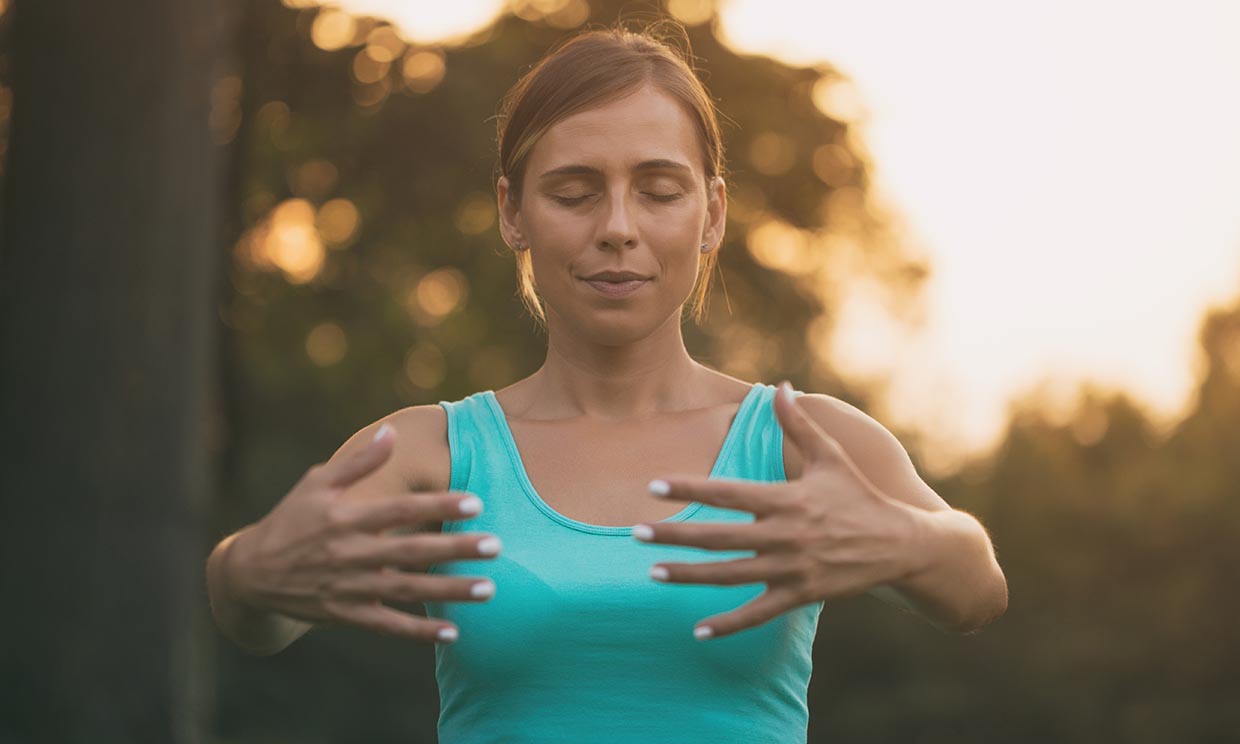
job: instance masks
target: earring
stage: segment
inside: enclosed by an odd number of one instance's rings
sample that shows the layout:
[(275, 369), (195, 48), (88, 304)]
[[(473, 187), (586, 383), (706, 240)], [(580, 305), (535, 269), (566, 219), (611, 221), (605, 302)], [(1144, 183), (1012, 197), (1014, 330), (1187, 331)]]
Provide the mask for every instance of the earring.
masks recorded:
[(708, 250), (708, 243), (704, 242), (700, 245), (700, 251), (704, 253), (709, 251)]

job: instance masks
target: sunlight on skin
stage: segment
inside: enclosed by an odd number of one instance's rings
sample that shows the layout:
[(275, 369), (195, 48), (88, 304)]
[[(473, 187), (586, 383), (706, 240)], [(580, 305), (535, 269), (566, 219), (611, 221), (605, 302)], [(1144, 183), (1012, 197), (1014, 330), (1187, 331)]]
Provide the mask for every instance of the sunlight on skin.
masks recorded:
[(836, 352), (841, 370), (891, 385), (880, 419), (925, 431), (942, 469), (963, 450), (985, 448), (1001, 431), (1008, 399), (1048, 376), (1094, 380), (1131, 390), (1168, 424), (1187, 405), (1196, 382), (1193, 362), (1198, 322), (1208, 307), (1240, 292), (1240, 105), (1229, 91), (1240, 90), (1239, 5), (1225, 2), (1143, 3), (1059, 1), (1019, 6), (981, 2), (809, 4), (786, 0), (733, 0), (726, 5), (722, 33), (739, 52), (772, 54), (793, 64), (833, 64), (855, 80), (867, 112), (864, 139), (875, 159), (878, 194), (908, 222), (912, 244), (930, 255), (926, 335), (901, 341), (864, 285), (848, 306)]
[[(728, 0), (723, 5), (720, 35), (741, 54), (769, 54), (794, 65), (832, 64), (854, 79), (858, 101), (835, 101), (841, 112), (860, 118), (864, 143), (874, 157), (876, 197), (906, 222), (910, 251), (927, 254), (933, 273), (927, 286), (927, 328), (914, 336), (888, 318), (874, 290), (861, 280), (848, 285), (832, 362), (847, 379), (876, 380), (888, 395), (871, 414), (888, 424), (924, 433), (926, 469), (939, 475), (992, 446), (1006, 419), (1008, 401), (1045, 380), (1061, 408), (1070, 405), (1072, 381), (1089, 379), (1133, 391), (1168, 426), (1191, 400), (1196, 327), (1206, 309), (1240, 290), (1240, 108), (1240, 48), (1232, 38), (1240, 23), (1240, 4), (1199, 0), (1171, 4), (1055, 1), (1021, 6), (962, 0), (939, 3), (809, 3), (792, 0)], [(339, 8), (391, 19), (423, 44), (462, 35), (488, 23), (504, 4), (493, 0), (447, 3), (398, 0), (346, 0)]]

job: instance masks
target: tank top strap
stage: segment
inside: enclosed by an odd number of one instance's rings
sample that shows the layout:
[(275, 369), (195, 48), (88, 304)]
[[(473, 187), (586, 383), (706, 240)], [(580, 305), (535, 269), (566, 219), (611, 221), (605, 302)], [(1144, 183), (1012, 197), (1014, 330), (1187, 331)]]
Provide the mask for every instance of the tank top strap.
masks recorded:
[[(777, 386), (764, 383), (755, 383), (756, 391), (738, 413), (735, 424), (739, 440), (745, 444), (734, 448), (720, 473), (722, 477), (768, 482), (778, 482), (787, 481), (783, 460), (784, 434), (774, 409), (774, 398), (777, 392)], [(801, 391), (793, 390), (794, 397), (802, 395)]]
[(488, 405), (485, 396), (491, 391), (482, 391), (456, 401), (439, 401), (447, 416), (447, 434), (451, 459), (450, 490), (469, 490), (471, 482), (476, 486), (479, 478), (489, 479), (507, 463), (507, 448), (501, 431), (496, 427), (493, 414)]

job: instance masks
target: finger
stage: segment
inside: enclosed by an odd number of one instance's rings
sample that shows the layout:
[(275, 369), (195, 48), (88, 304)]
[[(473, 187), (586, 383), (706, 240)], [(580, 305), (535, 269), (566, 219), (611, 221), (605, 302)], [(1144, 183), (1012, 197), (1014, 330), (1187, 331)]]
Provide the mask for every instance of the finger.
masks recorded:
[[(690, 563), (658, 563), (651, 567), (651, 578), (662, 583), (689, 583), (719, 585), (739, 585), (770, 582), (775, 583), (793, 579), (797, 571), (784, 556), (767, 555), (733, 560)], [(665, 573), (656, 572), (661, 567)]]
[(459, 633), (454, 625), (430, 620), (407, 614), (388, 607), (379, 602), (345, 605), (336, 611), (338, 622), (345, 622), (363, 628), (394, 636), (410, 638), (427, 642), (453, 642)]
[(460, 491), (444, 491), (440, 492), (411, 492), (381, 499), (341, 501), (333, 506), (339, 523), (347, 529), (370, 532), (376, 532), (395, 527), (438, 521), (471, 519), (483, 509), (482, 501), (472, 494)]
[(346, 487), (379, 468), (389, 457), (394, 449), (396, 434), (395, 429), (388, 423), (384, 423), (378, 430), (373, 441), (359, 451), (340, 460), (338, 464), (329, 463), (325, 466), (330, 486), (338, 488)]
[(705, 618), (695, 625), (695, 637), (699, 628), (710, 628), (709, 638), (723, 637), (767, 622), (790, 610), (807, 603), (802, 601), (796, 592), (788, 588), (773, 586), (753, 600), (730, 612)]
[(773, 404), (777, 420), (782, 429), (795, 445), (807, 463), (828, 461), (837, 456), (839, 445), (805, 411), (795, 399), (789, 382), (783, 381), (774, 397)]
[(499, 538), (492, 535), (482, 534), (466, 534), (460, 535), (429, 533), (410, 536), (377, 537), (358, 535), (337, 548), (343, 555), (339, 555), (336, 566), (353, 568), (378, 568), (388, 566), (410, 570), (426, 570), (433, 564), (456, 560), (473, 560), (494, 558), (503, 547)]
[(644, 531), (634, 528), (633, 537), (644, 542), (692, 546), (712, 550), (742, 550), (773, 551), (787, 546), (787, 536), (768, 528), (767, 524), (714, 522), (706, 523), (675, 523), (655, 522), (636, 526), (649, 528), (649, 539), (643, 537)]
[[(751, 512), (760, 516), (778, 511), (781, 505), (780, 490), (786, 488), (785, 484), (733, 479), (675, 476), (652, 481), (649, 489), (652, 494), (665, 498), (700, 502), (735, 510)], [(667, 485), (665, 489), (658, 486), (660, 482)]]
[(405, 602), (443, 601), (486, 601), (494, 595), (495, 585), (490, 579), (432, 575), (394, 570), (385, 570), (361, 573), (342, 578), (332, 583), (331, 592), (336, 597), (359, 599), (375, 599)]

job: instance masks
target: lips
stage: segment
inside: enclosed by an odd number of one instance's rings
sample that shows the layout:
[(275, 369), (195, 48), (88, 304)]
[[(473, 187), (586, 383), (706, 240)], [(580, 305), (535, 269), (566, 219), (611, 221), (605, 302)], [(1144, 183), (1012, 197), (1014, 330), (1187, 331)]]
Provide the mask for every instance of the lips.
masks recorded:
[(628, 296), (649, 282), (646, 278), (638, 278), (625, 281), (609, 281), (593, 279), (582, 279), (585, 283), (603, 295), (614, 298)]
[(631, 271), (613, 271), (609, 270), (600, 272), (584, 277), (588, 281), (596, 281), (623, 282), (635, 280), (645, 280), (650, 278)]

